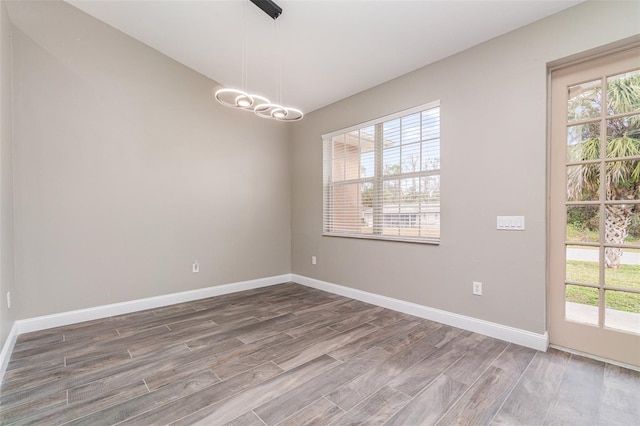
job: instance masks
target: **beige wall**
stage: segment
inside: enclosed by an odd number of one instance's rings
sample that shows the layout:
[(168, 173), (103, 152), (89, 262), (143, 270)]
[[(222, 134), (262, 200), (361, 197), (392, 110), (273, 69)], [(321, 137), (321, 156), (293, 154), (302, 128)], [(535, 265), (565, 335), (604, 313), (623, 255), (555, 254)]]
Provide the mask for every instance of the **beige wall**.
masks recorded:
[[(229, 283), (290, 273), (290, 156), (285, 124), (257, 119), (253, 115), (221, 107), (212, 98), (212, 90), (217, 84), (63, 2), (16, 2), (8, 5), (14, 28), (14, 135), (15, 219), (17, 304), (19, 319)], [(200, 274), (190, 272), (193, 260), (200, 261)]]
[(11, 26), (4, 2), (0, 2), (0, 154), (0, 349), (4, 343), (15, 320), (16, 308), (8, 309), (6, 297), (8, 291), (15, 296), (14, 283), (14, 251), (13, 214), (13, 179), (12, 156), (12, 123), (11, 100), (12, 96), (11, 77)]
[[(640, 2), (588, 2), (307, 115), (290, 133), (292, 145), (292, 269), (294, 273), (538, 333), (545, 332), (546, 232), (546, 109), (547, 63), (637, 34)], [(441, 245), (430, 245), (322, 237), (322, 134), (330, 132), (438, 99), (441, 103), (442, 206)], [(496, 231), (496, 215), (526, 215), (526, 232)], [(472, 281), (484, 282), (484, 296), (472, 296)], [(317, 256), (317, 266), (310, 263), (311, 255)]]

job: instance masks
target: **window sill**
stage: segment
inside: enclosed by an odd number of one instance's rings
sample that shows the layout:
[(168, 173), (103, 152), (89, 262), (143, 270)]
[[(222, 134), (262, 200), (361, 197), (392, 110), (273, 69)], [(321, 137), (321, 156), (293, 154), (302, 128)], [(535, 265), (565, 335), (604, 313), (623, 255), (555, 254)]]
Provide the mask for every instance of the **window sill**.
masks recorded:
[(325, 232), (321, 235), (324, 237), (328, 237), (349, 238), (356, 239), (373, 240), (393, 242), (410, 243), (419, 244), (436, 245), (440, 245), (440, 239), (420, 239), (408, 237), (402, 237), (380, 236), (373, 235), (353, 234), (333, 233), (329, 233)]

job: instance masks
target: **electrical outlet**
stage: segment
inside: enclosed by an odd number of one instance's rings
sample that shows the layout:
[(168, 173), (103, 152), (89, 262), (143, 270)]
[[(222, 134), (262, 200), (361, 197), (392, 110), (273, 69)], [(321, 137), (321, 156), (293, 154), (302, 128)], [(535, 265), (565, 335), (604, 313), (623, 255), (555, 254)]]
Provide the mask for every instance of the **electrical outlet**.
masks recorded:
[(199, 271), (199, 264), (196, 260), (192, 265), (192, 272), (194, 273), (198, 273)]
[(7, 292), (7, 306), (9, 310), (11, 307), (11, 293), (9, 292)]
[(482, 295), (482, 282), (473, 282), (473, 294), (476, 295)]
[(317, 263), (317, 261), (316, 256), (312, 256), (311, 259), (311, 261), (312, 265), (316, 265)]

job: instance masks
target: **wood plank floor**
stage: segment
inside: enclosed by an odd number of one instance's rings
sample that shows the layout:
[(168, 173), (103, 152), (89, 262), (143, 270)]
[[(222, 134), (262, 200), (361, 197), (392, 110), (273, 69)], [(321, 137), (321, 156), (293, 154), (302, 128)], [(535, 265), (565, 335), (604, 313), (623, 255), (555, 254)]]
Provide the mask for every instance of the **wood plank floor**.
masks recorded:
[(0, 424), (145, 425), (155, 424), (204, 425), (334, 425), (363, 424), (414, 425), (423, 424), (504, 425), (569, 424), (582, 425), (640, 425), (640, 373), (554, 350), (544, 353), (292, 283), (279, 285), (47, 330), (19, 336), (0, 390)]

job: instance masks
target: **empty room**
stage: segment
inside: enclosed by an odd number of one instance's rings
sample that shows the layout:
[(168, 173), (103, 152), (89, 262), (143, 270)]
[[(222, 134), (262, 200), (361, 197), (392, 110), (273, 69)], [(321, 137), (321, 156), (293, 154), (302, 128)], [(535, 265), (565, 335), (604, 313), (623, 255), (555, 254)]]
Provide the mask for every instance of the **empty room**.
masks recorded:
[(0, 425), (357, 425), (640, 425), (640, 1), (522, 0), (489, 1), (241, 0), (0, 0)]

